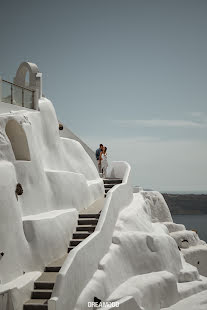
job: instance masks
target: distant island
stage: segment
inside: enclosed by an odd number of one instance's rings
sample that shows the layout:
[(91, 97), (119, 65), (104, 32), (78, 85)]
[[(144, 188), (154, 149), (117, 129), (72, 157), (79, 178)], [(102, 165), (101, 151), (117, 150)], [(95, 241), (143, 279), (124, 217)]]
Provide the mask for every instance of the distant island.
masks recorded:
[(169, 208), (173, 216), (174, 215), (184, 215), (189, 214), (187, 215), (207, 214), (207, 195), (205, 194), (174, 194), (162, 193)]

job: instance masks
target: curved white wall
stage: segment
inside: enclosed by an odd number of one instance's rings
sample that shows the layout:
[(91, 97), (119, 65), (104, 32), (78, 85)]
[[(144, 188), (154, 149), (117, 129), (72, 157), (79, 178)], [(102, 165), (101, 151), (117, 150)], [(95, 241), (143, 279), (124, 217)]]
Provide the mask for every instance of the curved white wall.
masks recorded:
[(97, 167), (97, 162), (95, 154), (95, 151), (93, 150), (86, 144), (76, 135), (68, 128), (67, 128), (64, 123), (63, 126), (63, 130), (60, 131), (60, 136), (64, 138), (67, 138), (72, 139), (77, 141), (81, 144), (92, 160), (95, 166)]
[(131, 168), (129, 164), (127, 162), (123, 161), (112, 161), (108, 169), (107, 176), (109, 178), (118, 178), (123, 180), (123, 183), (127, 183), (130, 184), (130, 176)]
[[(10, 287), (14, 289), (18, 277), (26, 278), (31, 271), (42, 271), (46, 265), (65, 254), (77, 222), (78, 212), (87, 208), (104, 196), (103, 182), (99, 177), (97, 170), (89, 156), (79, 142), (74, 140), (60, 137), (58, 123), (55, 111), (51, 102), (43, 97), (39, 102), (39, 111), (29, 110), (21, 110), (0, 114), (0, 252), (4, 253), (0, 260), (0, 293)], [(17, 183), (22, 184), (23, 192), (22, 196), (16, 196), (15, 192)], [(12, 303), (15, 294), (10, 294), (8, 303)], [(21, 150), (17, 149), (20, 144)]]
[(8, 121), (5, 128), (5, 131), (10, 141), (14, 154), (16, 160), (22, 160), (29, 161), (31, 160), (30, 155), (30, 153), (26, 136), (24, 131), (22, 127), (17, 121), (13, 119)]
[(128, 170), (124, 168), (126, 167), (125, 162), (119, 162), (119, 166), (123, 166), (123, 177), (126, 182), (115, 186), (108, 192), (104, 207), (101, 213), (95, 232), (80, 244), (71, 252), (69, 254), (65, 262), (58, 275), (51, 299), (49, 301), (49, 309), (63, 310), (74, 309), (79, 296), (97, 268), (99, 261), (108, 250), (111, 243), (113, 231), (115, 226), (116, 221), (120, 211), (124, 208), (129, 205), (133, 198), (132, 188), (127, 184)]
[[(77, 223), (78, 213), (86, 209), (104, 196), (103, 182), (99, 177), (96, 167), (90, 157), (78, 141), (60, 136), (56, 114), (51, 102), (44, 97), (39, 102), (39, 111), (30, 111), (22, 110), (0, 114), (0, 253), (5, 254), (0, 257), (0, 309), (20, 309), (23, 302), (29, 295), (33, 282), (48, 263), (65, 254), (74, 229)], [(49, 302), (49, 310), (85, 310), (87, 301), (93, 301), (94, 296), (107, 300), (121, 299), (122, 309), (132, 308), (142, 309), (141, 304), (152, 310), (159, 309), (160, 305), (167, 307), (179, 299), (207, 288), (207, 280), (199, 276), (196, 268), (186, 263), (184, 257), (190, 263), (198, 267), (201, 274), (206, 274), (206, 259), (207, 247), (193, 232), (187, 232), (183, 226), (173, 224), (169, 210), (161, 194), (154, 192), (141, 192), (133, 195), (130, 179), (130, 165), (125, 162), (113, 162), (108, 172), (108, 178), (123, 178), (123, 183), (116, 186), (109, 191), (95, 232), (74, 249), (68, 256), (58, 276), (51, 300)], [(189, 247), (179, 250), (174, 240), (183, 247), (182, 238), (188, 239)], [(15, 193), (17, 183), (21, 183), (24, 193), (19, 197)], [(144, 277), (148, 273), (154, 280), (148, 282)], [(152, 299), (147, 300), (148, 296), (156, 297), (153, 305)]]

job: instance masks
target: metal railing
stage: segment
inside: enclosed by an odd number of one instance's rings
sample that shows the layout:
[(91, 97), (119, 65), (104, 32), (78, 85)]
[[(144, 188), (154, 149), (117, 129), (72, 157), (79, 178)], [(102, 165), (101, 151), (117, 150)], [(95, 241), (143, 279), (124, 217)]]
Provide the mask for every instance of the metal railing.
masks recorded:
[(28, 88), (17, 85), (8, 81), (1, 79), (2, 83), (1, 90), (2, 94), (1, 95), (1, 101), (7, 103), (13, 104), (16, 105), (30, 109), (35, 109), (35, 90), (32, 90)]

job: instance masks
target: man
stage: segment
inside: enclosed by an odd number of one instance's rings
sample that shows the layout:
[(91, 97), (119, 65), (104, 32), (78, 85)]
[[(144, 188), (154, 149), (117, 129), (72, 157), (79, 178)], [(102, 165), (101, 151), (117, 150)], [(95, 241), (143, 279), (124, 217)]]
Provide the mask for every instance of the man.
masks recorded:
[(100, 144), (99, 150), (98, 148), (96, 151), (96, 157), (98, 165), (98, 170), (100, 174), (101, 172), (101, 167), (100, 158), (100, 154), (103, 150), (103, 144)]

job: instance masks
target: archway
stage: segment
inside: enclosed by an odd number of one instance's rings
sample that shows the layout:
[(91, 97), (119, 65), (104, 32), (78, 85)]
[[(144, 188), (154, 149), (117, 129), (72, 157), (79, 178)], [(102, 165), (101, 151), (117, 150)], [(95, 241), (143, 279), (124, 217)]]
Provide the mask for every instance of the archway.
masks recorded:
[[(16, 73), (16, 75), (14, 79), (14, 83), (18, 85), (23, 87), (27, 87), (33, 90), (36, 90), (38, 94), (38, 98), (41, 98), (42, 96), (42, 74), (40, 73), (38, 68), (36, 64), (28, 62), (25, 62), (21, 63)], [(27, 75), (29, 76), (28, 81), (27, 80)]]
[(29, 85), (27, 85), (31, 88), (36, 88), (36, 75), (39, 71), (37, 65), (32, 63), (26, 62), (22, 62), (24, 63), (21, 63), (16, 73), (16, 75), (14, 79), (14, 82), (19, 85), (23, 87), (25, 87), (25, 81), (27, 73), (29, 73)]
[(14, 155), (16, 160), (20, 160), (29, 161), (31, 160), (30, 156), (30, 152), (26, 135), (24, 130), (16, 120), (9, 120), (6, 125), (5, 130), (6, 133), (10, 141), (13, 151)]

